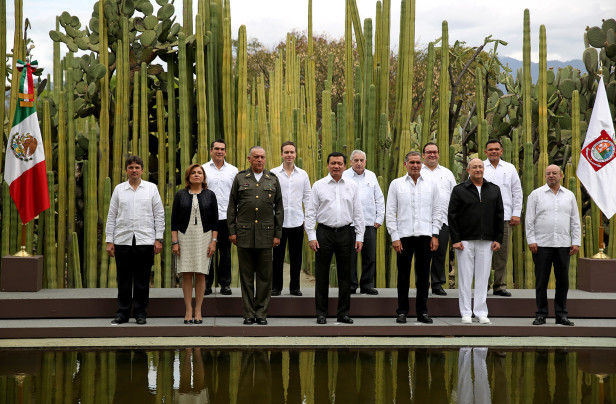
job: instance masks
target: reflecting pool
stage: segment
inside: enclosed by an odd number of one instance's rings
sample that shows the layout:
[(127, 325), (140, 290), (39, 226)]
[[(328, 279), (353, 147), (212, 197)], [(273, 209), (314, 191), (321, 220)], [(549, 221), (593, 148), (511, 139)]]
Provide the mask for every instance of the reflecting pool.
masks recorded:
[(233, 403), (540, 403), (616, 403), (616, 350), (506, 350), (476, 347), (454, 349), (340, 349), (284, 350), (270, 349), (212, 350), (204, 348), (190, 348), (163, 350), (28, 351), (22, 350), (0, 351), (0, 403)]

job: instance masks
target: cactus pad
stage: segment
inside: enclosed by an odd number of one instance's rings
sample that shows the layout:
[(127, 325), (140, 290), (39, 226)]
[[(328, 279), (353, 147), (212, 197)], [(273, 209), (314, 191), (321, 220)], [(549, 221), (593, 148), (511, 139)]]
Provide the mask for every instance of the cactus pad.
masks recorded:
[(174, 5), (170, 4), (165, 4), (158, 10), (157, 15), (158, 19), (162, 20), (166, 20), (172, 17), (175, 11)]
[(596, 48), (600, 48), (604, 45), (606, 38), (606, 34), (601, 28), (597, 27), (593, 27), (588, 29), (587, 34), (590, 45)]

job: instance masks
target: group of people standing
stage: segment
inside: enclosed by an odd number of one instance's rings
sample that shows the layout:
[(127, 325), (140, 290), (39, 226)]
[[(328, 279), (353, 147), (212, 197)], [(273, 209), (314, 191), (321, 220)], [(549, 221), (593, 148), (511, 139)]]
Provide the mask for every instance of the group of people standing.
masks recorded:
[[(471, 324), (473, 314), (481, 324), (490, 324), (486, 299), (490, 284), (490, 268), (494, 267), (493, 295), (508, 297), (506, 278), (510, 228), (520, 224), (523, 197), (519, 178), (514, 166), (502, 160), (502, 146), (497, 139), (486, 143), (487, 160), (473, 159), (467, 165), (468, 179), (457, 186), (453, 173), (439, 164), (438, 144), (427, 143), (421, 152), (410, 151), (404, 158), (405, 175), (390, 182), (386, 203), (376, 175), (366, 168), (366, 153), (360, 150), (351, 152), (349, 169), (345, 154), (334, 152), (327, 156), (328, 175), (310, 186), (309, 174), (295, 165), (298, 150), (293, 142), (284, 142), (281, 147), (282, 165), (267, 171), (265, 150), (259, 146), (251, 147), (248, 158), (249, 168), (242, 171), (225, 161), (226, 143), (220, 138), (210, 145), (211, 160), (203, 165), (193, 164), (185, 170), (185, 188), (176, 193), (171, 213), (172, 253), (177, 256), (177, 272), (182, 274), (182, 284), (186, 308), (184, 324), (201, 324), (203, 295), (211, 294), (214, 284), (213, 257), (217, 250), (216, 276), (222, 295), (231, 295), (230, 243), (237, 245), (244, 324), (266, 325), (270, 298), (281, 294), (283, 287), (283, 266), (287, 244), (290, 263), (290, 295), (301, 296), (300, 279), (304, 230), (315, 256), (315, 297), (317, 324), (327, 324), (330, 263), (335, 254), (339, 294), (336, 316), (338, 322), (351, 324), (350, 299), (352, 294), (376, 295), (376, 232), (385, 220), (397, 258), (397, 323), (407, 323), (411, 266), (415, 258), (416, 320), (422, 323), (434, 323), (428, 312), (427, 303), (430, 287), (433, 295), (448, 295), (443, 286), (449, 277), (446, 259), (450, 239), (458, 260), (459, 305), (462, 324)], [(118, 280), (118, 310), (112, 324), (126, 323), (132, 313), (138, 324), (146, 324), (150, 272), (154, 255), (161, 251), (165, 223), (162, 202), (155, 185), (141, 179), (144, 164), (138, 156), (130, 156), (125, 163), (128, 181), (117, 186), (111, 198), (106, 230), (107, 253), (116, 257)], [(526, 237), (535, 262), (537, 312), (533, 324), (543, 325), (547, 316), (547, 285), (553, 264), (556, 278), (555, 312), (557, 324), (572, 325), (566, 310), (569, 256), (577, 253), (581, 239), (581, 229), (577, 205), (572, 193), (560, 185), (562, 174), (558, 166), (551, 165), (546, 170), (546, 185), (530, 193), (526, 210)], [(195, 280), (196, 306), (192, 307), (193, 275)], [(357, 276), (358, 254), (362, 261), (361, 276)], [(474, 300), (470, 296), (474, 278)]]

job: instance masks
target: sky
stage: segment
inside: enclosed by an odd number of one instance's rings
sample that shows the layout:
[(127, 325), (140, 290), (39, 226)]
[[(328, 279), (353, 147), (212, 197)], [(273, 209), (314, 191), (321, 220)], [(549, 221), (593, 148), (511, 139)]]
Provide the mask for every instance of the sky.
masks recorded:
[[(425, 47), (429, 42), (440, 38), (442, 21), (448, 20), (450, 45), (459, 40), (472, 47), (481, 45), (487, 36), (508, 42), (508, 46), (498, 46), (499, 55), (522, 59), (523, 12), (526, 7), (530, 10), (532, 60), (538, 61), (539, 26), (543, 24), (546, 28), (548, 60), (568, 61), (574, 59), (581, 59), (584, 48), (583, 36), (586, 26), (601, 26), (602, 19), (616, 18), (616, 1), (544, 0), (517, 0), (513, 1), (485, 0), (470, 1), (458, 0), (416, 0), (416, 46)], [(286, 33), (292, 30), (307, 31), (308, 0), (231, 0), (232, 37), (236, 38), (240, 25), (246, 25), (248, 39), (256, 38), (269, 49), (286, 37)], [(55, 16), (65, 11), (79, 17), (83, 27), (87, 24), (92, 12), (93, 0), (24, 0), (24, 17), (28, 18), (32, 26), (28, 34), (35, 42), (34, 58), (38, 60), (40, 67), (48, 67), (45, 72), (51, 72), (52, 59), (52, 44), (48, 31), (55, 28)], [(345, 14), (345, 0), (313, 0), (313, 33), (318, 34), (325, 33), (333, 39), (344, 36)], [(400, 0), (391, 0), (391, 39), (392, 51), (397, 52), (399, 30)], [(375, 25), (376, 0), (357, 0), (362, 25), (365, 18), (372, 18)], [(9, 0), (7, 4), (7, 40), (9, 53), (13, 43), (14, 12), (13, 3)], [(175, 0), (177, 22), (182, 20), (182, 1)], [(193, 0), (194, 15), (196, 15), (197, 0)], [(155, 11), (159, 6), (154, 1)], [(63, 44), (62, 53), (67, 51)]]

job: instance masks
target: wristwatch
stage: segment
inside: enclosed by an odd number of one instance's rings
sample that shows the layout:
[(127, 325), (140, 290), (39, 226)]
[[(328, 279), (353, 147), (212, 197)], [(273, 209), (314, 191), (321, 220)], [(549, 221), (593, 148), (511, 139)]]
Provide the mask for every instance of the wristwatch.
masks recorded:
[(160, 242), (162, 244), (163, 243), (163, 239), (156, 239), (156, 241)]
[(217, 243), (219, 241), (215, 238), (212, 238), (211, 242), (212, 241)]
[(177, 241), (172, 241), (171, 245), (175, 245), (180, 243)]

